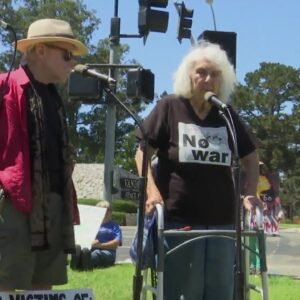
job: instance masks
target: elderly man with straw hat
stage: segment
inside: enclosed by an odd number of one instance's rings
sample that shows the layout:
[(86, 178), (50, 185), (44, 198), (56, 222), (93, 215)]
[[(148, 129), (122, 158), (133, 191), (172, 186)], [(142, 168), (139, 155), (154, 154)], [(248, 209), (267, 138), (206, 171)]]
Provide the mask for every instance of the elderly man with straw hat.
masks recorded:
[(75, 38), (69, 23), (56, 19), (41, 19), (34, 22), (29, 26), (27, 38), (18, 41), (17, 49), (23, 53), (21, 66), (9, 74), (0, 74), (0, 81), (2, 106), (0, 112), (0, 276), (0, 291), (49, 289), (54, 285), (66, 284), (67, 280), (67, 254), (73, 252), (75, 248), (73, 224), (79, 221), (75, 192), (72, 180), (73, 163), (71, 157), (67, 131), (65, 112), (63, 103), (54, 84), (66, 82), (69, 74), (74, 66), (76, 57), (87, 54), (88, 50), (86, 46)]

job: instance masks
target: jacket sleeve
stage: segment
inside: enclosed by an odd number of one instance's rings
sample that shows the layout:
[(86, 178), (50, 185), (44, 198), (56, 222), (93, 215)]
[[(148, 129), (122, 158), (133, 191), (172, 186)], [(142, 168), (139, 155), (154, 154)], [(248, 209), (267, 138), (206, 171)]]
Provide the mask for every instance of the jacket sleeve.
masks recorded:
[[(10, 79), (6, 87), (1, 91), (2, 95), (2, 106), (0, 112), (0, 183), (6, 193), (16, 208), (24, 212), (29, 212), (31, 209), (31, 183), (30, 168), (29, 151), (28, 138), (27, 117), (25, 95), (24, 89), (13, 80)], [(1, 76), (0, 79), (0, 85), (2, 81), (2, 84), (5, 77)]]

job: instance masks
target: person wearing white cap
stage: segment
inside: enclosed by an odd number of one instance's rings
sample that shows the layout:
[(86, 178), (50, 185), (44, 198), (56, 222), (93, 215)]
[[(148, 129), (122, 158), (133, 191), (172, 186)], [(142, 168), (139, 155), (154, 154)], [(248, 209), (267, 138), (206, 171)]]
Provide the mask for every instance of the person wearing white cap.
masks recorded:
[(67, 255), (75, 250), (73, 223), (79, 222), (75, 191), (72, 179), (73, 164), (69, 144), (64, 106), (54, 84), (65, 83), (76, 61), (76, 57), (87, 54), (88, 48), (75, 37), (69, 23), (59, 19), (39, 19), (29, 26), (27, 37), (17, 42), (17, 49), (23, 53), (21, 66), (9, 74), (0, 74), (0, 95), (2, 102), (0, 110), (0, 265), (0, 291), (15, 290), (33, 290), (50, 289), (54, 285), (66, 284), (67, 280)]

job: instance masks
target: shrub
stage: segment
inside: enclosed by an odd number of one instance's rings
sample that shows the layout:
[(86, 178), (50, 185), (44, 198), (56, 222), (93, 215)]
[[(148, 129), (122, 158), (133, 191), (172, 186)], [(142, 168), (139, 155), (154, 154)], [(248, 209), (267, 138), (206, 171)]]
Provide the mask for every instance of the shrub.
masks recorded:
[(121, 226), (125, 226), (126, 224), (126, 220), (125, 213), (123, 212), (113, 211), (112, 214), (112, 219)]
[(125, 200), (117, 199), (112, 201), (112, 210), (116, 212), (132, 213), (136, 213), (137, 211), (138, 206), (137, 205), (135, 202), (129, 200)]
[(300, 224), (300, 217), (295, 215), (293, 218), (293, 223), (296, 224)]
[(95, 206), (100, 200), (98, 199), (85, 198), (81, 198), (77, 200), (78, 204), (87, 205)]

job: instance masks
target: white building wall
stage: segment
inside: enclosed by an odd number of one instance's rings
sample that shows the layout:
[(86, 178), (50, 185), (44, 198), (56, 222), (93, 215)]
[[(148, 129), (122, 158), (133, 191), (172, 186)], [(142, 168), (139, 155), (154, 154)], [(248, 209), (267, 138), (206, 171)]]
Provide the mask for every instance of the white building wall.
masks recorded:
[(86, 198), (99, 199), (103, 199), (103, 186), (104, 168), (104, 164), (76, 164), (73, 174), (73, 179), (75, 186), (78, 198)]

